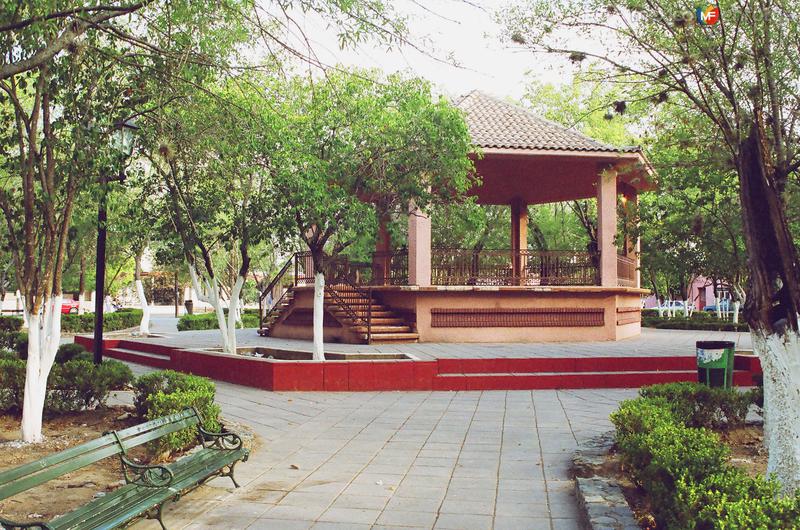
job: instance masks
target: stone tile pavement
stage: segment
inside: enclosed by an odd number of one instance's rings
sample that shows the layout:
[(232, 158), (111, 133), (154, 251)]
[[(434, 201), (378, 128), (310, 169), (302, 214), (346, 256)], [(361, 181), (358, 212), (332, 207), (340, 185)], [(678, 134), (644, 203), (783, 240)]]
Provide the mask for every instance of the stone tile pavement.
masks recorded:
[[(241, 488), (233, 489), (228, 479), (217, 478), (166, 509), (165, 520), (169, 528), (330, 529), (515, 529), (570, 530), (579, 528), (573, 486), (567, 473), (572, 452), (579, 441), (610, 428), (608, 415), (622, 399), (634, 396), (635, 390), (321, 393), (274, 393), (218, 382), (218, 398), (226, 418), (250, 426), (261, 442), (249, 461), (236, 468)], [(141, 521), (134, 527), (138, 530), (159, 528), (155, 521)]]
[[(428, 360), (439, 358), (572, 357), (617, 356), (650, 356), (695, 355), (695, 341), (700, 340), (733, 340), (739, 349), (752, 349), (749, 333), (681, 330), (665, 330), (642, 328), (641, 335), (621, 341), (557, 343), (427, 343), (371, 345), (357, 345), (333, 343), (325, 343), (326, 352), (359, 352), (364, 353), (377, 352), (410, 354), (419, 359)], [(168, 330), (170, 326), (157, 324), (161, 337), (138, 340), (186, 348), (218, 348), (220, 343), (219, 330), (177, 332)], [(300, 351), (312, 351), (311, 341), (259, 337), (255, 329), (242, 329), (237, 331), (237, 344), (241, 347), (257, 346)]]

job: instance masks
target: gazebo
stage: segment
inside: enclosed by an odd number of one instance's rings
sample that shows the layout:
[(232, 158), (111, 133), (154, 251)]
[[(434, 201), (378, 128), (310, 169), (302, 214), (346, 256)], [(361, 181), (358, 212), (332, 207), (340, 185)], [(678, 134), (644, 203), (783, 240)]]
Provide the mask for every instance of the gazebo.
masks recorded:
[[(640, 334), (640, 296), (648, 292), (641, 289), (638, 264), (639, 242), (625, 233), (617, 234), (618, 208), (636, 204), (638, 193), (653, 187), (653, 171), (639, 148), (620, 149), (605, 145), (584, 135), (544, 119), (524, 108), (474, 91), (458, 101), (457, 106), (464, 111), (473, 142), (483, 153), (474, 162), (482, 183), (470, 192), (480, 204), (509, 205), (512, 224), (508, 249), (431, 248), (432, 221), (422, 212), (411, 207), (408, 217), (408, 241), (405, 249), (391, 250), (385, 226), (379, 230), (377, 249), (370, 264), (354, 264), (342, 259), (331, 260), (328, 267), (324, 326), (325, 340), (354, 343), (377, 342), (516, 342), (617, 340)], [(584, 251), (534, 251), (527, 247), (528, 205), (589, 198), (597, 198), (597, 248)], [(270, 309), (262, 303), (260, 334), (277, 337), (311, 339), (312, 333), (313, 279), (310, 256), (298, 252), (273, 281), (268, 291), (290, 283)]]

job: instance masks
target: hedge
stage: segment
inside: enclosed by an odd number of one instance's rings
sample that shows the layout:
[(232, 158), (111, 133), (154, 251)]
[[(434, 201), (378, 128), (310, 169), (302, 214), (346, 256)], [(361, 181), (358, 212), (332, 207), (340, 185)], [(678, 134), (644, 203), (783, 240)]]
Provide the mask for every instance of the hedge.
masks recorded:
[[(124, 308), (113, 312), (103, 314), (104, 327), (104, 331), (115, 331), (134, 327), (140, 324), (143, 312), (139, 309)], [(82, 315), (74, 314), (62, 314), (62, 331), (69, 333), (77, 333), (90, 332), (94, 330), (94, 313), (86, 313)]]
[[(133, 381), (134, 377), (129, 367), (123, 363), (115, 360), (106, 360), (97, 366), (87, 360), (71, 360), (62, 364), (54, 364), (48, 378), (48, 391), (45, 403), (45, 411), (51, 413), (75, 412), (104, 405), (111, 391), (125, 388)], [(0, 413), (19, 413), (22, 409), (24, 393), (26, 362), (7, 355), (0, 356)]]
[[(220, 428), (219, 420), (220, 408), (215, 402), (215, 384), (210, 379), (169, 370), (150, 372), (138, 378), (135, 383), (134, 404), (141, 419), (151, 420), (181, 411), (189, 407), (194, 407), (202, 417), (204, 429), (211, 431), (218, 432)], [(154, 449), (159, 453), (180, 451), (192, 446), (196, 441), (196, 429), (188, 428), (157, 440), (154, 444)]]
[[(214, 329), (218, 329), (218, 323), (216, 313), (213, 312), (209, 313), (205, 313), (189, 315), (183, 315), (179, 320), (177, 327), (179, 331), (205, 330)], [(256, 328), (259, 324), (259, 320), (257, 310), (245, 310), (242, 315), (243, 328)]]
[[(716, 529), (755, 528), (773, 530), (796, 528), (800, 525), (800, 496), (778, 497), (779, 485), (775, 480), (749, 476), (729, 463), (730, 451), (715, 432), (701, 425), (737, 425), (743, 417), (742, 403), (753, 396), (740, 394), (735, 390), (714, 389), (708, 394), (695, 384), (667, 384), (640, 389), (641, 397), (623, 402), (610, 417), (616, 429), (616, 442), (624, 464), (634, 480), (646, 491), (659, 528)], [(692, 400), (710, 398), (710, 402), (698, 404)]]
[(748, 324), (744, 323), (735, 324), (729, 321), (717, 319), (716, 313), (700, 311), (695, 311), (690, 318), (683, 317), (680, 310), (674, 318), (659, 317), (657, 310), (651, 309), (642, 309), (642, 326), (659, 329), (705, 330), (708, 331), (733, 331), (748, 332), (749, 328)]

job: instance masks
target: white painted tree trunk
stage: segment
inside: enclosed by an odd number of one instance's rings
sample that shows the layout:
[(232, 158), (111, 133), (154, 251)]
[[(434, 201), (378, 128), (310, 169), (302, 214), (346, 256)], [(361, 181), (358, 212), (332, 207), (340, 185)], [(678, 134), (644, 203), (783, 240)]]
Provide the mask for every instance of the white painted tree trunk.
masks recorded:
[(324, 361), (324, 327), (323, 329), (324, 313), (325, 279), (322, 271), (315, 273), (314, 293), (313, 314), (313, 360)]
[(142, 281), (140, 280), (136, 280), (135, 285), (141, 308), (143, 313), (140, 325), (140, 335), (149, 335), (150, 314), (151, 310), (147, 300)]
[(236, 353), (237, 343), (236, 333), (237, 323), (241, 323), (240, 308), (240, 296), (245, 280), (243, 276), (238, 276), (231, 291), (227, 322), (227, 329), (229, 349), (229, 353)]
[(658, 312), (659, 318), (664, 318), (665, 310), (665, 308), (661, 302), (659, 302), (656, 308)]
[(689, 305), (690, 301), (688, 299), (684, 301), (684, 317), (688, 319), (691, 315), (691, 313)]
[(716, 300), (716, 308), (717, 318), (718, 320), (722, 320), (722, 314), (721, 305), (722, 299), (718, 298)]
[(222, 293), (222, 289), (216, 278), (202, 278), (203, 289), (195, 267), (189, 266), (190, 275), (197, 300), (210, 304), (214, 310), (217, 320), (222, 339), (222, 350), (227, 353), (236, 353), (237, 345), (236, 335), (237, 323), (240, 319), (240, 306), (239, 302), (245, 279), (239, 275), (232, 290), (228, 308), (228, 316), (225, 315)]
[(44, 301), (42, 314), (28, 314), (28, 358), (26, 364), (26, 372), (21, 429), (22, 439), (26, 442), (37, 443), (42, 441), (42, 421), (44, 404), (47, 393), (47, 381), (60, 342), (61, 326), (61, 315), (62, 295), (57, 295)]
[(790, 331), (783, 335), (775, 333), (767, 335), (759, 331), (751, 331), (755, 354), (759, 356), (764, 374), (765, 417), (764, 442), (769, 454), (767, 470), (768, 475), (774, 474), (781, 483), (784, 493), (790, 494), (800, 490), (800, 334)]
[(741, 305), (739, 301), (735, 301), (733, 305), (733, 321), (734, 325), (739, 323), (739, 319), (740, 309)]

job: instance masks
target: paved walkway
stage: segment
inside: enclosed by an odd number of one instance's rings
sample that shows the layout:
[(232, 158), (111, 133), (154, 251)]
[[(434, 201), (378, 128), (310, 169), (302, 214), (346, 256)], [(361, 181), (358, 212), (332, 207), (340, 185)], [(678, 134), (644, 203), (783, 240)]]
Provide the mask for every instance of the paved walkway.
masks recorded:
[[(431, 343), (385, 345), (355, 345), (335, 343), (325, 343), (326, 351), (368, 353), (374, 352), (395, 353), (407, 353), (424, 360), (440, 358), (561, 357), (685, 355), (695, 356), (695, 342), (699, 340), (733, 340), (739, 349), (752, 349), (750, 333), (679, 330), (666, 330), (643, 328), (640, 336), (619, 341), (558, 343)], [(177, 332), (174, 319), (155, 319), (153, 332), (161, 333), (160, 337), (139, 340), (191, 349), (219, 348), (220, 343), (219, 330)], [(311, 341), (259, 337), (255, 329), (237, 330), (237, 342), (240, 348), (257, 346), (298, 351), (312, 351)]]
[[(242, 488), (234, 490), (227, 479), (215, 479), (166, 510), (165, 520), (170, 528), (331, 529), (514, 529), (571, 530), (579, 528), (572, 481), (567, 477), (571, 454), (579, 441), (610, 428), (607, 416), (621, 400), (635, 395), (634, 390), (568, 391), (318, 393), (273, 393), (219, 382), (217, 398), (227, 419), (249, 425), (258, 436), (261, 444), (249, 461), (236, 469)], [(142, 521), (134, 527), (139, 530), (159, 527), (152, 521)]]

